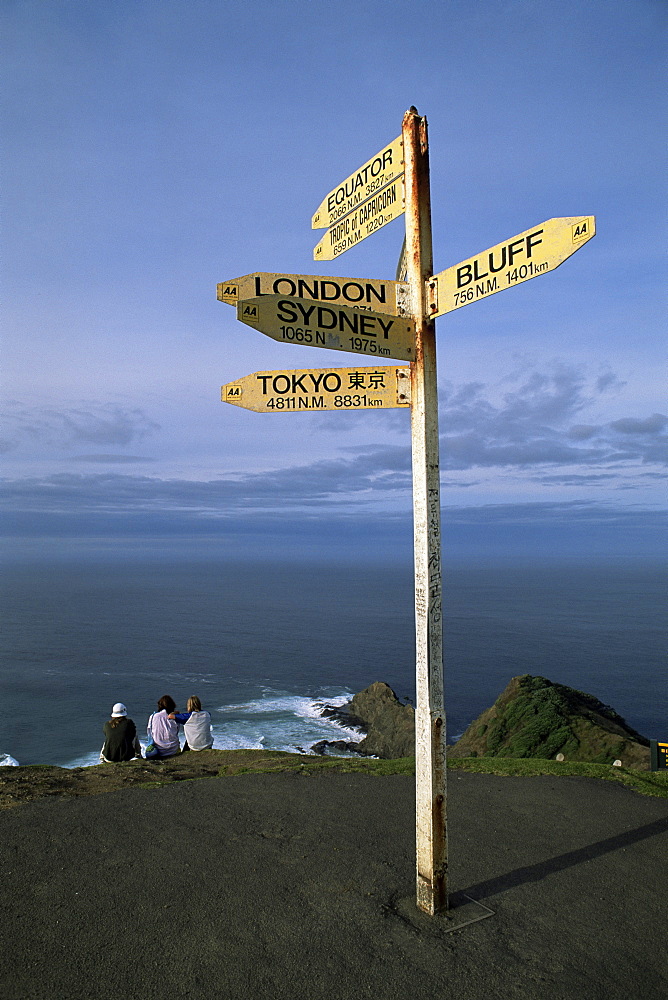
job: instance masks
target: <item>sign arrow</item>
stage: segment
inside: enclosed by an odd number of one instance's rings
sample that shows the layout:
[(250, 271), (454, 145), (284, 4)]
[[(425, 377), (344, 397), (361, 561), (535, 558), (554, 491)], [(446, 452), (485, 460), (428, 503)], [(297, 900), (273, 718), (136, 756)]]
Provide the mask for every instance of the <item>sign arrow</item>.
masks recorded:
[(332, 304), (343, 305), (366, 310), (382, 310), (384, 314), (401, 315), (408, 288), (405, 283), (373, 279), (356, 279), (345, 277), (327, 277), (312, 275), (256, 272), (220, 283), (217, 286), (217, 299), (235, 307), (238, 301), (265, 295), (295, 296), (302, 299), (311, 299), (327, 305)]
[(279, 342), (297, 344), (412, 362), (415, 355), (414, 336), (414, 323), (406, 318), (338, 305), (332, 305), (301, 298), (276, 295), (265, 295), (238, 301), (237, 306), (237, 319)]
[(334, 259), (403, 214), (405, 210), (405, 197), (403, 176), (401, 176), (380, 190), (369, 199), (361, 204), (350, 213), (333, 224), (313, 250), (315, 261)]
[(425, 285), (430, 316), (434, 318), (540, 275), (552, 271), (578, 250), (595, 235), (595, 216), (582, 216), (551, 219), (446, 270), (430, 278)]
[(312, 228), (317, 229), (330, 227), (403, 173), (404, 167), (402, 136), (399, 136), (326, 195), (312, 218)]
[(267, 371), (257, 372), (221, 386), (221, 400), (257, 412), (289, 412), (325, 410), (406, 408), (410, 406), (410, 369), (395, 367), (358, 367)]

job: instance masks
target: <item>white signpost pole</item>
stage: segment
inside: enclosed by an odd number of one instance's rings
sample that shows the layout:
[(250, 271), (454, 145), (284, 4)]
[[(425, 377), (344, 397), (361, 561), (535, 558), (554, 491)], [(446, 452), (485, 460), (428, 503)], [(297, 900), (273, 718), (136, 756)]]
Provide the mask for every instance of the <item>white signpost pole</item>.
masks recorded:
[[(404, 116), (402, 134), (326, 196), (312, 220), (313, 228), (330, 228), (313, 252), (315, 259), (333, 259), (405, 212), (406, 235), (394, 282), (258, 272), (218, 284), (218, 299), (237, 306), (238, 318), (273, 339), (411, 362), (411, 398), (404, 389), (405, 369), (384, 369), (397, 374), (396, 394), (377, 394), (378, 384), (362, 386), (363, 372), (356, 369), (314, 369), (256, 373), (221, 387), (224, 401), (262, 412), (411, 405), (414, 520), (416, 651), (416, 826), (417, 906), (431, 916), (448, 911), (448, 880), (446, 772), (446, 732), (443, 686), (443, 657), (440, 489), (435, 317), (556, 268), (596, 234), (594, 216), (555, 218), (433, 276), (427, 123), (413, 106)], [(349, 394), (337, 392), (347, 372), (351, 380)], [(384, 313), (372, 311), (378, 301)]]
[(448, 910), (446, 806), (446, 732), (443, 691), (443, 655), (438, 414), (435, 327), (428, 317), (425, 289), (432, 267), (432, 251), (427, 121), (412, 107), (404, 116), (402, 131), (405, 164), (406, 268), (412, 311), (416, 325), (416, 358), (412, 365), (412, 451), (413, 475), (416, 645), (416, 823), (417, 906), (431, 916)]

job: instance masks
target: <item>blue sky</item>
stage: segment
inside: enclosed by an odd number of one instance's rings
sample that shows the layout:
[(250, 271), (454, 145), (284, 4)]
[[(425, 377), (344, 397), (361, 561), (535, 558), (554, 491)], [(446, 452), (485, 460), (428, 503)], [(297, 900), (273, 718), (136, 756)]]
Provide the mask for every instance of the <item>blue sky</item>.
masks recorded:
[(220, 403), (220, 385), (259, 370), (357, 365), (364, 357), (277, 343), (237, 322), (234, 311), (216, 300), (216, 282), (255, 271), (393, 278), (403, 236), (403, 220), (396, 221), (331, 263), (314, 264), (311, 216), (326, 193), (399, 133), (404, 112), (412, 103), (429, 121), (435, 271), (448, 267), (552, 217), (595, 214), (598, 235), (554, 272), (437, 320), (445, 557), (656, 555), (665, 493), (665, 283), (660, 262), (665, 241), (665, 5), (659, 0), (379, 2), (375, 0), (240, 2), (201, 0), (5, 0), (1, 13), (5, 53), (2, 64), (4, 221), (2, 238), (4, 495), (8, 554), (19, 560), (56, 552), (298, 558), (406, 558), (411, 546), (410, 426), (408, 412), (258, 414)]

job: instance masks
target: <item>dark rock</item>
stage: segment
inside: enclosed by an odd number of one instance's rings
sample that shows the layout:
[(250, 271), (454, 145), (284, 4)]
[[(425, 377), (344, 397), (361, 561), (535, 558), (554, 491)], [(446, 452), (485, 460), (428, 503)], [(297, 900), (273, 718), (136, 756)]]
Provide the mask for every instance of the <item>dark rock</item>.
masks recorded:
[(392, 689), (384, 682), (375, 682), (342, 707), (325, 706), (321, 713), (324, 717), (332, 719), (347, 727), (368, 733), (360, 743), (354, 744), (354, 752), (364, 756), (374, 756), (386, 759), (393, 759), (414, 755), (414, 708), (410, 705), (401, 703)]
[(320, 713), (322, 717), (327, 718), (340, 723), (348, 728), (357, 729), (361, 731), (367, 731), (362, 719), (356, 717), (348, 710), (352, 703), (350, 702), (342, 706), (335, 706), (325, 705)]
[[(329, 751), (349, 753), (360, 754), (359, 747), (359, 743), (351, 741), (339, 740), (327, 741), (329, 740), (322, 740), (310, 747), (314, 753), (321, 755), (326, 755)], [(369, 756), (362, 753), (363, 756)]]

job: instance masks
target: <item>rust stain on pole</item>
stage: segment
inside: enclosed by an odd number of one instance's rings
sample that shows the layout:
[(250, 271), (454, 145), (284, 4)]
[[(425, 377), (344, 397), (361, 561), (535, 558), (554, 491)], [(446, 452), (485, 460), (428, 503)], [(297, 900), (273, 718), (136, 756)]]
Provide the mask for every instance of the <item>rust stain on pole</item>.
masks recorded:
[(425, 300), (426, 284), (432, 272), (432, 253), (427, 122), (412, 107), (404, 117), (402, 130), (405, 163), (406, 231), (406, 267), (410, 310), (416, 322), (416, 360), (411, 364), (415, 577), (416, 650), (416, 821), (417, 906), (431, 915), (445, 911), (448, 905), (447, 870), (445, 719), (443, 692), (440, 490), (435, 328), (429, 317), (429, 304)]

